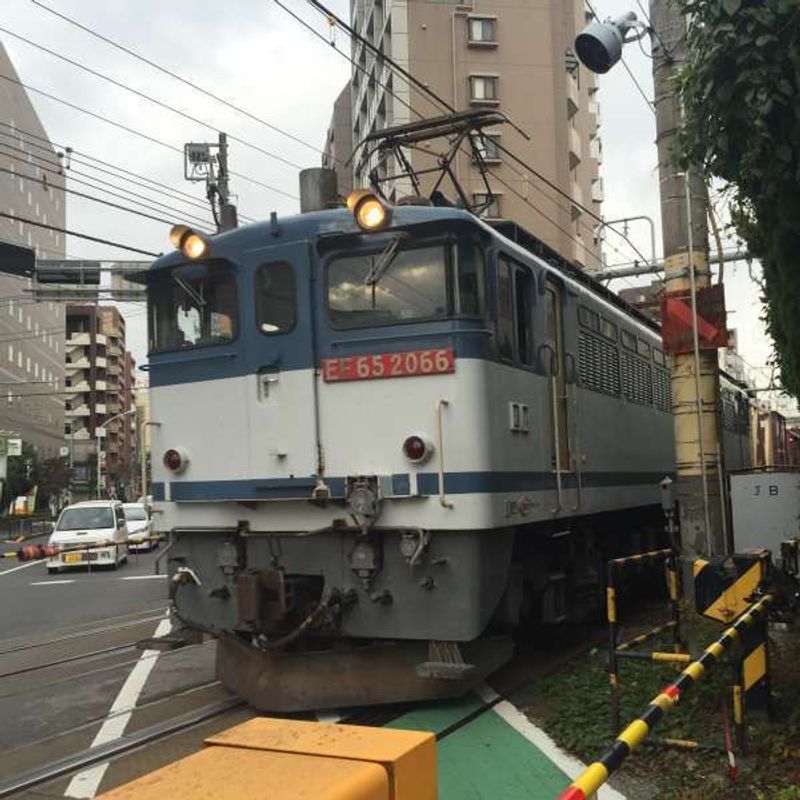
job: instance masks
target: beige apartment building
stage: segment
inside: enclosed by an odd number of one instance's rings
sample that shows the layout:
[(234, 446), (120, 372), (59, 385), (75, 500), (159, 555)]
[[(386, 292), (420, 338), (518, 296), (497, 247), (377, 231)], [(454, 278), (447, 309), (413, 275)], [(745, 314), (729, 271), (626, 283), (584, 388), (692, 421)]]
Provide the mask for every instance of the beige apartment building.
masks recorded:
[[(527, 139), (508, 124), (489, 129), (481, 147), (490, 170), (491, 203), (483, 215), (516, 222), (568, 258), (590, 269), (599, 267), (599, 249), (594, 240), (595, 221), (579, 207), (584, 206), (599, 215), (604, 192), (598, 170), (602, 157), (595, 77), (579, 64), (572, 50), (574, 38), (591, 17), (584, 0), (532, 0), (518, 4), (481, 0), (470, 3), (438, 2), (434, 0), (352, 0), (351, 23), (360, 34), (456, 109), (497, 108), (531, 138)], [(348, 141), (344, 128), (345, 112), (335, 107), (322, 164), (341, 167), (355, 145), (371, 132), (419, 119), (408, 106), (428, 117), (443, 113), (420, 91), (412, 87), (359, 42), (353, 46), (354, 67), (349, 88), (352, 139)], [(475, 202), (485, 199), (486, 189), (472, 157), (463, 151), (454, 162), (456, 176)], [(363, 154), (354, 161), (354, 181), (357, 186), (367, 186), (371, 169), (389, 177), (397, 172), (393, 161), (364, 160)], [(568, 196), (562, 196), (496, 148), (501, 143)], [(394, 183), (385, 187), (390, 198), (411, 193), (411, 186)], [(425, 165), (419, 154), (409, 153), (414, 168)], [(451, 188), (444, 184), (445, 193), (454, 196)], [(422, 187), (430, 186), (431, 177), (426, 177)]]
[[(48, 302), (34, 303), (30, 294), (31, 279), (0, 273), (0, 429), (19, 433), (23, 439), (33, 445), (42, 459), (58, 456), (64, 441), (64, 361), (65, 319), (63, 306)], [(0, 84), (0, 213), (0, 242), (35, 249), (38, 258), (63, 258), (65, 253), (64, 237), (61, 233), (29, 223), (24, 220), (65, 228), (64, 177), (58, 174), (58, 157), (28, 96), (22, 87), (4, 80)], [(16, 79), (17, 74), (4, 48), (0, 43), (0, 73)]]
[(86, 492), (91, 492), (96, 483), (97, 454), (99, 449), (104, 477), (103, 484), (106, 491), (119, 485), (131, 488), (128, 499), (137, 498), (138, 470), (135, 456), (136, 432), (134, 390), (134, 360), (125, 347), (125, 320), (114, 306), (68, 305), (67, 310), (66, 370), (67, 412), (66, 441), (73, 466), (75, 483)]

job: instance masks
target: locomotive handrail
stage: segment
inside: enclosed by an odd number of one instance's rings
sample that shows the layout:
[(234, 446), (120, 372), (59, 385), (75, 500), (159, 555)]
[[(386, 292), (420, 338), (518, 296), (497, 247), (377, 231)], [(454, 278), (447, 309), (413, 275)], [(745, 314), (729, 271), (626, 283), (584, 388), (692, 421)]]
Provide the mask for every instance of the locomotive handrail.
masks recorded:
[(438, 464), (439, 499), (442, 507), (447, 508), (453, 508), (454, 504), (446, 499), (444, 484), (444, 447), (443, 426), (442, 413), (443, 407), (449, 405), (449, 401), (444, 398), (439, 398), (437, 405), (437, 444), (439, 453)]
[(557, 489), (557, 504), (554, 512), (560, 511), (562, 507), (562, 489), (560, 448), (561, 444), (560, 439), (558, 407), (557, 382), (556, 374), (551, 375), (552, 411), (552, 420), (554, 436), (555, 460), (556, 485)]

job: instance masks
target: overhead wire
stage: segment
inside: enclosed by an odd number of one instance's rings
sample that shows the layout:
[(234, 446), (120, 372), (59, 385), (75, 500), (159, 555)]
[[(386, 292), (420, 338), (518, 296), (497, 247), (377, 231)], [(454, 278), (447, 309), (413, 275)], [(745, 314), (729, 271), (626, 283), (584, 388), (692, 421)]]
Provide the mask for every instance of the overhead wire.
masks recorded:
[[(141, 211), (73, 189), (66, 187), (62, 187), (55, 184), (48, 184), (53, 190), (84, 199), (121, 211), (147, 219), (169, 225), (174, 224), (174, 219), (172, 220), (162, 217), (158, 217), (143, 211)], [(0, 167), (0, 173), (4, 174), (8, 174), (27, 182), (41, 185), (41, 179), (36, 176), (25, 175), (15, 170), (13, 171), (4, 167)]]
[[(0, 79), (19, 86), (67, 107), (91, 117), (138, 137), (180, 154), (183, 158), (183, 150), (153, 136), (111, 119), (103, 115), (85, 108), (26, 83), (10, 76), (0, 73)], [(286, 191), (241, 173), (229, 169), (228, 174), (245, 180), (252, 184), (294, 200), (299, 200), (297, 196)]]
[[(454, 112), (454, 108), (431, 89), (377, 48), (317, 0), (306, 0), (330, 21), (340, 27), (354, 42), (358, 41), (373, 53), (377, 59), (387, 64), (390, 69), (401, 75), (410, 84), (416, 85), (421, 92), (429, 97), (428, 102), (439, 105), (438, 112)], [(497, 143), (499, 148), (544, 183), (576, 207), (587, 213), (599, 222), (603, 222), (602, 217), (576, 201), (567, 193), (507, 148)], [(507, 187), (569, 238), (573, 242), (582, 248), (586, 248), (585, 243), (554, 221), (527, 198), (506, 184)], [(272, 0), (281, 8), (322, 40), (328, 43), (325, 38), (305, 21), (289, 9), (279, 0)], [(628, 237), (611, 226), (605, 228), (618, 235), (647, 263), (647, 259)], [(549, 200), (558, 206), (558, 202), (534, 182), (533, 187)], [(353, 59), (335, 48), (352, 64), (369, 76), (367, 72)], [(407, 102), (402, 101), (410, 110), (420, 118), (424, 118), (422, 114)], [(582, 226), (594, 236), (595, 229), (579, 220), (577, 225)], [(522, 180), (525, 176), (511, 165), (506, 165)], [(612, 245), (606, 243), (613, 251), (622, 256), (621, 250)], [(388, 91), (386, 85), (374, 78), (369, 78)]]
[[(12, 37), (32, 47), (48, 54), (120, 89), (124, 90), (161, 108), (213, 131), (219, 131), (220, 127), (209, 122), (195, 117), (187, 112), (127, 84), (117, 80), (90, 67), (83, 63), (51, 49), (15, 32), (0, 26), (0, 32)], [(303, 169), (300, 165), (234, 134), (228, 133), (228, 138), (265, 156), (295, 169)]]
[[(335, 43), (332, 43), (327, 39), (309, 23), (289, 8), (280, 0), (272, 0), (275, 4), (307, 30), (326, 44), (334, 49), (334, 51), (351, 63), (351, 65), (368, 78), (370, 78), (369, 71), (350, 56), (338, 48)], [(392, 91), (384, 84), (379, 84), (388, 94), (407, 108), (411, 113), (415, 114), (418, 118), (423, 119), (423, 115), (411, 106), (409, 102)]]
[[(14, 140), (26, 147), (34, 148), (58, 159), (57, 162), (47, 160), (42, 156), (34, 156), (54, 166), (58, 166), (67, 173), (79, 174), (100, 181), (97, 177), (80, 172), (72, 167), (73, 162), (146, 190), (153, 193), (159, 193), (169, 200), (208, 211), (208, 206), (190, 194), (182, 192), (145, 176), (129, 173), (142, 179), (136, 180), (118, 174), (110, 169), (104, 169), (80, 158), (76, 158), (76, 154), (83, 156), (83, 152), (51, 142), (45, 138), (0, 121), (0, 126), (8, 128), (8, 131), (0, 130), (0, 136)], [(127, 171), (121, 167), (98, 160), (101, 163), (120, 171)], [(23, 136), (46, 142), (49, 146), (42, 145), (34, 141), (27, 141)], [(65, 153), (54, 153), (53, 147), (59, 147)], [(174, 197), (167, 196), (167, 193), (174, 193)], [(27, 153), (22, 147), (17, 149)], [(141, 181), (149, 181), (153, 186)], [(119, 186), (124, 191), (130, 191), (123, 187)], [(91, 155), (84, 157), (92, 159)], [(62, 157), (66, 163), (60, 160)]]
[(320, 154), (324, 154), (321, 149), (305, 141), (299, 137), (237, 105), (167, 68), (143, 56), (132, 49), (127, 47), (68, 16), (37, 0), (30, 0), (34, 5), (74, 26), (105, 43), (195, 90), (260, 124)]
[[(169, 207), (165, 207), (157, 201), (151, 201), (163, 207), (158, 208), (136, 200), (132, 200), (128, 197), (71, 175), (67, 176), (63, 172), (47, 168), (6, 152), (5, 148), (9, 147), (4, 143), (0, 141), (0, 155), (5, 155), (18, 163), (30, 165), (41, 171), (43, 176), (50, 174), (59, 177), (69, 178), (73, 182), (79, 185), (87, 186), (96, 190), (146, 209), (160, 213), (166, 210), (177, 214), (178, 219), (194, 222), (205, 229), (204, 232), (210, 232), (211, 228), (208, 220), (202, 219)], [(14, 169), (0, 168), (0, 172), (6, 173), (24, 180), (38, 184), (43, 190), (51, 190), (68, 194), (72, 194), (125, 211), (169, 224), (174, 224), (177, 218), (165, 219), (156, 217), (104, 200), (55, 183), (49, 182), (43, 177), (25, 175)], [(129, 193), (130, 190), (121, 189)]]
[(0, 211), (0, 218), (10, 219), (40, 228), (51, 230), (86, 240), (115, 247), (124, 250), (148, 256), (158, 257), (162, 254), (145, 250), (111, 240), (93, 236), (57, 226), (47, 224), (15, 215)]
[[(390, 69), (394, 71), (428, 97), (431, 104), (438, 103), (440, 111), (454, 113), (455, 109), (426, 84), (421, 81), (366, 39), (318, 0), (306, 0), (309, 4), (331, 21), (340, 27), (354, 41), (358, 41), (379, 59), (389, 65)], [(601, 216), (579, 202), (520, 157), (498, 142), (498, 149), (505, 153), (575, 207), (587, 214), (600, 223), (604, 222)], [(645, 262), (649, 261), (627, 236), (611, 226), (605, 226), (608, 230), (612, 231), (622, 238)], [(569, 234), (570, 238), (584, 248), (584, 243)]]
[[(41, 171), (43, 176), (50, 175), (70, 180), (79, 185), (83, 185), (134, 204), (152, 211), (165, 212), (171, 212), (182, 220), (192, 221), (208, 228), (210, 224), (209, 220), (201, 218), (182, 210), (145, 196), (126, 188), (76, 170), (70, 170), (66, 172), (60, 163), (49, 161), (40, 156), (31, 154), (20, 148), (16, 148), (0, 140), (0, 154), (5, 155), (14, 161), (26, 165), (32, 166)], [(37, 180), (45, 190), (61, 191), (62, 187), (57, 184), (48, 183), (46, 177), (40, 178), (37, 174)], [(48, 168), (19, 155), (9, 154), (6, 150), (12, 150), (47, 164)], [(109, 186), (131, 196), (131, 198), (102, 187)], [(89, 178), (89, 180), (83, 180), (75, 175)]]

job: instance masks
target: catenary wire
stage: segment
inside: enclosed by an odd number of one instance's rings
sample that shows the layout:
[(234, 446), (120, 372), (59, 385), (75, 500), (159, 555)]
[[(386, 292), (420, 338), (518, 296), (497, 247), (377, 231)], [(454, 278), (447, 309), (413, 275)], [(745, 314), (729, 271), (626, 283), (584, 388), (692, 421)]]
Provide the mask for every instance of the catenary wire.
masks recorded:
[[(160, 100), (144, 92), (100, 72), (76, 60), (55, 51), (26, 37), (0, 26), (0, 31), (32, 47), (50, 55), (118, 88), (122, 89), (161, 108), (213, 131), (220, 131), (219, 127), (209, 122), (200, 119), (166, 102)], [(294, 169), (303, 169), (300, 165), (238, 136), (229, 133), (227, 138)]]
[[(45, 151), (50, 155), (59, 155), (53, 152), (53, 147), (57, 147), (65, 151), (67, 160), (130, 183), (151, 191), (158, 191), (175, 195), (173, 202), (181, 202), (207, 211), (208, 207), (194, 196), (186, 192), (158, 181), (145, 175), (131, 171), (124, 167), (101, 159), (79, 150), (52, 142), (47, 138), (0, 120), (0, 126), (7, 128), (14, 133), (0, 132), (4, 135), (13, 138), (15, 132), (19, 137), (20, 143)], [(21, 135), (46, 143), (47, 146), (24, 140)], [(254, 221), (240, 213), (240, 217), (250, 221)], [(103, 167), (95, 166), (102, 163)], [(119, 176), (117, 172), (125, 173)], [(139, 181), (131, 179), (136, 177)]]
[[(176, 214), (183, 220), (192, 221), (208, 228), (210, 224), (208, 220), (198, 217), (114, 184), (72, 169), (68, 175), (58, 163), (47, 161), (39, 155), (28, 154), (20, 148), (15, 148), (0, 141), (0, 155), (6, 155), (14, 161), (32, 166), (41, 171), (43, 175), (49, 174), (59, 177), (68, 178), (73, 182), (96, 190), (146, 209), (160, 213), (169, 212)], [(4, 149), (12, 149), (57, 168), (50, 169), (22, 158), (18, 155), (9, 154)], [(51, 189), (55, 191), (72, 191), (58, 185), (48, 182), (36, 175), (35, 180), (44, 189)], [(140, 198), (147, 202), (141, 202), (97, 185), (98, 183), (113, 187), (136, 198)], [(17, 174), (14, 170), (1, 170), (24, 179), (26, 176)], [(73, 175), (88, 177), (90, 181), (83, 180)]]
[(321, 149), (305, 141), (299, 137), (261, 118), (249, 111), (221, 97), (176, 73), (160, 65), (112, 39), (56, 10), (37, 0), (30, 0), (33, 4), (100, 40), (180, 82), (264, 126), (320, 154), (324, 154)]
[[(147, 219), (169, 225), (174, 224), (174, 220), (171, 220), (164, 217), (158, 217), (148, 213), (131, 208), (73, 189), (58, 186), (53, 184), (49, 184), (51, 188), (57, 191), (91, 201), (102, 205)], [(0, 173), (8, 174), (27, 182), (41, 185), (41, 179), (35, 176), (24, 175), (17, 171), (13, 171), (7, 168), (0, 167)], [(18, 220), (22, 218), (16, 217)]]
[[(126, 132), (170, 150), (179, 153), (183, 158), (183, 150), (162, 140), (113, 120), (96, 112), (87, 109), (30, 85), (13, 77), (0, 73), (0, 79), (21, 87), (81, 113), (85, 114)], [(299, 200), (297, 196), (271, 185), (253, 178), (249, 176), (232, 170), (228, 170), (229, 175), (238, 177), (260, 187), (294, 200)]]
[[(193, 213), (134, 191), (124, 186), (108, 181), (89, 173), (76, 169), (72, 165), (66, 166), (61, 160), (53, 161), (37, 153), (32, 153), (25, 149), (0, 140), (0, 146), (13, 150), (28, 157), (27, 159), (11, 156), (17, 160), (31, 163), (29, 159), (35, 159), (53, 168), (56, 174), (65, 178), (77, 175), (106, 186), (122, 191), (147, 202), (157, 204), (167, 210), (184, 215)], [(23, 145), (39, 150), (47, 151), (46, 147), (22, 140)], [(0, 130), (0, 137), (5, 137), (14, 141), (20, 141), (18, 138), (7, 132)], [(128, 181), (155, 194), (158, 190), (139, 183)], [(207, 205), (195, 204), (204, 211), (208, 211)], [(189, 205), (188, 201), (175, 199), (174, 202), (181, 202)], [(203, 224), (208, 224), (208, 220), (203, 220)], [(123, 180), (128, 180), (117, 176), (113, 176)], [(166, 200), (174, 200), (167, 196)], [(100, 188), (93, 184), (93, 188)], [(191, 217), (197, 220), (198, 216)]]
[[(358, 41), (389, 66), (389, 68), (407, 80), (428, 96), (431, 104), (435, 102), (451, 113), (455, 112), (454, 108), (429, 87), (399, 65), (389, 56), (382, 52), (318, 0), (306, 0), (310, 4), (349, 35), (352, 40)], [(503, 145), (498, 144), (498, 148), (572, 204), (599, 222), (605, 221), (601, 217), (589, 208), (576, 201), (571, 195), (560, 188), (537, 170)], [(611, 226), (606, 226), (608, 230), (612, 231), (625, 240), (636, 253), (647, 263), (648, 260), (627, 236)], [(577, 242), (583, 247), (583, 242)], [(575, 239), (570, 233), (570, 238)]]
[[(364, 75), (369, 78), (369, 71), (356, 62), (353, 58), (345, 53), (327, 39), (309, 23), (290, 9), (280, 0), (272, 0), (275, 4), (310, 32), (330, 47)], [(423, 115), (411, 106), (409, 102), (396, 94), (384, 84), (379, 84), (388, 94), (407, 108), (412, 113), (423, 120)]]
[(104, 244), (128, 251), (156, 258), (162, 254), (149, 251), (114, 241), (97, 237), (52, 225), (45, 224), (36, 220), (32, 220), (0, 211), (0, 217), (10, 219), (37, 227), (58, 232), (97, 243)]

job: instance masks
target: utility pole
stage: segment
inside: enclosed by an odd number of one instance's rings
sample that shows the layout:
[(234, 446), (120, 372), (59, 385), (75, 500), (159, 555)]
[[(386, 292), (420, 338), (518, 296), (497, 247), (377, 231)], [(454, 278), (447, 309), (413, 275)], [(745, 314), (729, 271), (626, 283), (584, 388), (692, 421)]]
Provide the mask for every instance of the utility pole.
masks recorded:
[(220, 132), (219, 137), (217, 188), (220, 208), (219, 213), (219, 227), (220, 231), (228, 230), (237, 227), (237, 211), (235, 205), (230, 204), (230, 198), (228, 178), (228, 153), (227, 134)]
[(672, 354), (672, 405), (674, 420), (676, 471), (675, 489), (679, 507), (683, 556), (691, 557), (698, 554), (717, 555), (726, 552), (726, 512), (724, 506), (721, 444), (718, 427), (719, 374), (717, 350), (700, 348), (698, 342), (696, 305), (697, 291), (711, 285), (711, 276), (709, 264), (706, 193), (702, 176), (694, 168), (683, 173), (677, 161), (677, 139), (682, 120), (682, 110), (676, 87), (677, 72), (684, 61), (687, 23), (671, 0), (650, 0), (650, 23), (653, 30), (652, 48), (666, 291), (688, 290), (692, 302), (693, 352)]

